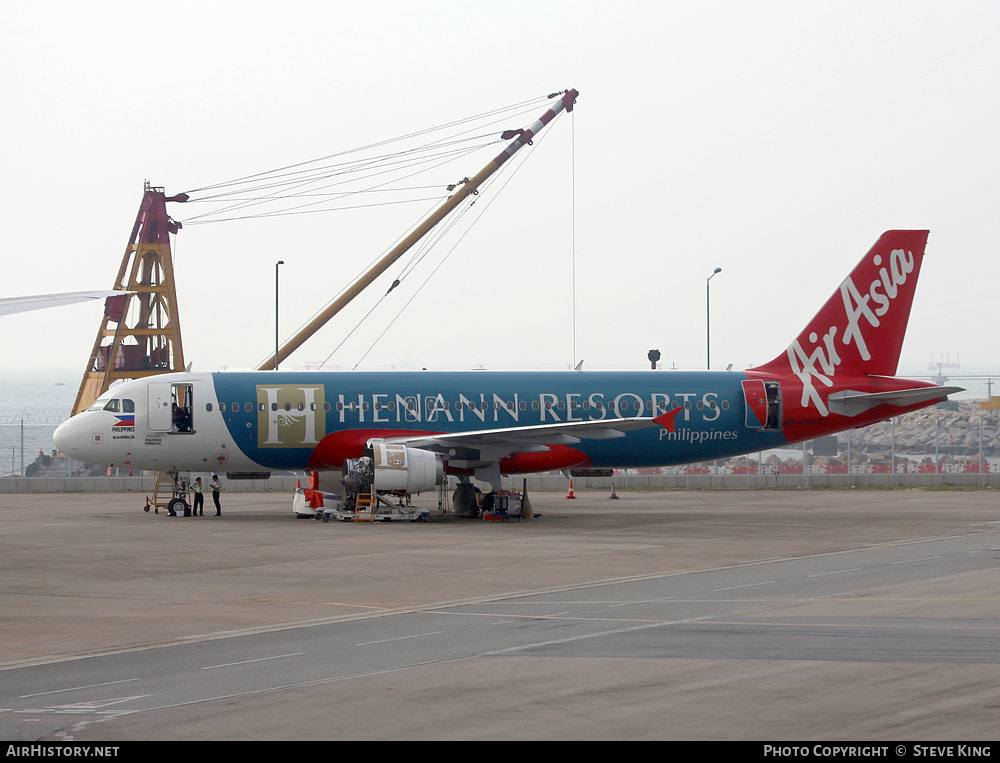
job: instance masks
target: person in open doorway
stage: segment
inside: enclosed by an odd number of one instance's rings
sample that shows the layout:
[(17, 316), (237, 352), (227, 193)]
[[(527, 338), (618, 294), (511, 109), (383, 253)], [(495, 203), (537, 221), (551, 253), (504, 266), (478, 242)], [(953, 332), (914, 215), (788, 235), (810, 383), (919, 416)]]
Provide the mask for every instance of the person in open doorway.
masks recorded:
[(202, 481), (201, 477), (197, 477), (193, 486), (194, 498), (194, 503), (192, 511), (192, 516), (204, 516), (204, 498)]
[(221, 483), (217, 474), (213, 474), (210, 486), (214, 503), (216, 508), (216, 516), (221, 516), (221, 506), (220, 501)]

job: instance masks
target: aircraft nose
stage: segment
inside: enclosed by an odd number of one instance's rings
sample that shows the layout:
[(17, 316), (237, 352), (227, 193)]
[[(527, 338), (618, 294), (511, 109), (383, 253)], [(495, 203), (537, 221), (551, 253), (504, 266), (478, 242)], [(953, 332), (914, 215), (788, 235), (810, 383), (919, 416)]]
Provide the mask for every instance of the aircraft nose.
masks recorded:
[(72, 418), (60, 424), (53, 434), (53, 442), (59, 451), (67, 455), (74, 456), (78, 449), (78, 434), (74, 419)]

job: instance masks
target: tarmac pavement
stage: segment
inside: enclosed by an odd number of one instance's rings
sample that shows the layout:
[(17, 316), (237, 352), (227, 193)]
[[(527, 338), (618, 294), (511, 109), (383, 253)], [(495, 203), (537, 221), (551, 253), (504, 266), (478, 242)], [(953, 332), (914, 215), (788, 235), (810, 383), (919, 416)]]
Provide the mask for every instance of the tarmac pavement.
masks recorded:
[[(10, 693), (0, 695), (0, 736), (22, 739), (421, 738), (845, 738), (995, 739), (1000, 654), (1000, 501), (993, 491), (881, 490), (620, 493), (618, 502), (601, 493), (532, 495), (539, 518), (517, 524), (454, 520), (407, 524), (327, 524), (293, 518), (283, 495), (227, 493), (222, 517), (171, 518), (142, 511), (133, 494), (30, 494), (0, 496), (1, 664)], [(125, 676), (137, 661), (159, 666), (89, 704), (67, 692), (104, 676)]]

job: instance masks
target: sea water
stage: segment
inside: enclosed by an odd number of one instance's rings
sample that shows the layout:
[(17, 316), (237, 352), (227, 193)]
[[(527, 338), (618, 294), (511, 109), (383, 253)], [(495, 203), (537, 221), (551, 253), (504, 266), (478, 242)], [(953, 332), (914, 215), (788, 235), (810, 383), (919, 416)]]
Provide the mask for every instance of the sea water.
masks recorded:
[(55, 447), (52, 441), (52, 434), (59, 425), (68, 418), (76, 396), (82, 376), (79, 369), (51, 370), (2, 369), (0, 373), (0, 476), (21, 473), (22, 458), (25, 467), (36, 459), (40, 449), (49, 455)]

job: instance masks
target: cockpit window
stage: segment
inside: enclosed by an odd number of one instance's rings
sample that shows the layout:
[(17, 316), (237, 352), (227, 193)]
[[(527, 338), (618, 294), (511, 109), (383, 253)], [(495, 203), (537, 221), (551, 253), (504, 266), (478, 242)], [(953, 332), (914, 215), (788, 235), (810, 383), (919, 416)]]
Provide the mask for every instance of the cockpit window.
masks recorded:
[(120, 400), (120, 399), (109, 399), (105, 397), (96, 400), (85, 410), (90, 411), (106, 410), (113, 412), (134, 412), (134, 402), (129, 399)]

